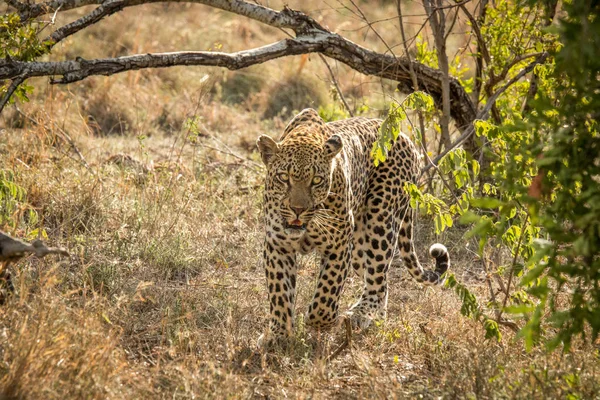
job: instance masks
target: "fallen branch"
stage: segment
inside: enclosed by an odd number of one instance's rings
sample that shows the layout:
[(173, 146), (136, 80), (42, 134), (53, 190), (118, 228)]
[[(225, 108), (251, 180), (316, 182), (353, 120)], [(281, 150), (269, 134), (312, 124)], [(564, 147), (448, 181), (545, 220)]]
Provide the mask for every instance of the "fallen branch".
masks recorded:
[(3, 263), (2, 270), (3, 270), (7, 263), (16, 261), (28, 254), (33, 254), (38, 257), (42, 258), (49, 254), (58, 254), (66, 256), (70, 255), (64, 248), (48, 247), (39, 240), (36, 240), (30, 244), (18, 239), (13, 238), (2, 231), (0, 231), (0, 263)]
[(48, 247), (39, 240), (36, 240), (30, 244), (18, 239), (13, 238), (0, 230), (0, 305), (4, 304), (9, 296), (15, 291), (11, 275), (7, 269), (10, 263), (17, 261), (28, 254), (33, 254), (38, 257), (42, 258), (49, 254), (57, 254), (69, 256), (69, 253), (63, 248)]

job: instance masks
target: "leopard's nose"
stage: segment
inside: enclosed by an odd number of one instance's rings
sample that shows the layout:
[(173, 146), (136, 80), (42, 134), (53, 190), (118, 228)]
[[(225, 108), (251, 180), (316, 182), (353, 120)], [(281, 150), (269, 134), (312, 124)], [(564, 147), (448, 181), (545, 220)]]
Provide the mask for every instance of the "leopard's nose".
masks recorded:
[(289, 207), (295, 212), (298, 217), (307, 209), (303, 207)]

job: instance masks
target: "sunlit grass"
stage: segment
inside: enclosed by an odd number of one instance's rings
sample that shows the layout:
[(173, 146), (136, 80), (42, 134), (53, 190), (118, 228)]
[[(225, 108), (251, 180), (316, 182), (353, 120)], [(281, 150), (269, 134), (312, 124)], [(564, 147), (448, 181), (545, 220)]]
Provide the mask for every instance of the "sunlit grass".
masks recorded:
[[(7, 111), (0, 137), (0, 169), (10, 171), (12, 181), (26, 192), (22, 198), (0, 201), (1, 229), (30, 240), (45, 231), (48, 244), (69, 248), (71, 258), (27, 259), (12, 267), (17, 294), (0, 310), (0, 398), (320, 398), (566, 398), (598, 397), (598, 349), (575, 345), (571, 354), (527, 352), (511, 331), (503, 329), (503, 342), (486, 341), (480, 325), (459, 315), (460, 302), (451, 290), (421, 288), (400, 271), (391, 271), (388, 320), (352, 338), (352, 346), (328, 363), (327, 359), (344, 340), (343, 330), (316, 332), (304, 328), (303, 316), (312, 295), (317, 267), (314, 256), (300, 258), (297, 331), (287, 347), (259, 350), (257, 340), (265, 330), (268, 308), (262, 263), (262, 169), (254, 144), (259, 134), (280, 135), (286, 118), (263, 119), (269, 100), (290, 74), (307, 74), (319, 91), (327, 92), (326, 72), (317, 59), (310, 59), (299, 73), (300, 58), (289, 58), (265, 66), (261, 71), (269, 80), (242, 78), (203, 68), (177, 68), (90, 79), (68, 87), (55, 87), (38, 80), (32, 102)], [(103, 56), (189, 48), (206, 51), (220, 41), (227, 51), (264, 44), (279, 32), (202, 7), (153, 5), (129, 35), (116, 35), (132, 14), (117, 15), (62, 45), (54, 57)], [(479, 261), (456, 226), (439, 239), (450, 248), (453, 272), (481, 299), (489, 297)], [(382, 103), (381, 87), (393, 90), (393, 86), (338, 69), (340, 83), (352, 103), (371, 105), (370, 116), (377, 116)], [(418, 255), (425, 264), (427, 247), (435, 241), (432, 223), (422, 216), (415, 232)], [(332, 10), (322, 12), (326, 23), (362, 40), (364, 32)], [(359, 278), (350, 276), (342, 300), (342, 310), (349, 306), (361, 291)], [(248, 97), (241, 102), (231, 82), (247, 85)], [(393, 2), (372, 10), (375, 19), (396, 8)], [(383, 45), (370, 36), (366, 39), (376, 48)], [(195, 31), (198, 20), (207, 22)]]

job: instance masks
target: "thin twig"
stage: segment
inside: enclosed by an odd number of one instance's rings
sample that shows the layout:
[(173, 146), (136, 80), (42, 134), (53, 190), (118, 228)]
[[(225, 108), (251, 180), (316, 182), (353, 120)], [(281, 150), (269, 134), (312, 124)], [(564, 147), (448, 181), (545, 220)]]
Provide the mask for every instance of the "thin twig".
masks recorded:
[[(538, 89), (538, 83), (539, 79), (538, 74), (534, 71), (530, 80), (530, 86), (527, 94), (522, 104), (521, 110), (521, 114), (527, 113), (530, 109), (530, 103), (535, 97), (537, 93)], [(559, 2), (558, 0), (551, 0), (547, 5), (546, 12), (544, 16), (544, 20), (542, 24), (543, 27), (546, 28), (552, 23), (556, 14), (557, 9)]]
[[(326, 59), (322, 54), (318, 54), (320, 58), (323, 62), (327, 68), (330, 74), (330, 76), (338, 94), (344, 106), (351, 117), (354, 117), (354, 114), (347, 102), (340, 88), (334, 73), (332, 69), (328, 63)], [(278, 29), (289, 37), (293, 39), (293, 36), (282, 28)]]
[(522, 242), (529, 220), (529, 214), (527, 214), (522, 229), (521, 227), (521, 232), (518, 243), (513, 256), (512, 267), (510, 271), (509, 278), (507, 283), (505, 296), (503, 302), (502, 307), (497, 317), (497, 321), (499, 321), (506, 306), (508, 299), (510, 296), (510, 290), (516, 267), (516, 262), (518, 257)]
[(517, 64), (529, 58), (536, 58), (542, 56), (545, 52), (538, 52), (534, 53), (517, 55), (512, 61), (505, 65), (502, 71), (497, 75), (492, 76), (490, 80), (486, 83), (486, 91), (491, 91), (497, 83), (505, 79), (507, 75), (511, 68), (512, 68)]
[(387, 43), (385, 40), (373, 26), (373, 24), (371, 23), (363, 12), (361, 8), (352, 0), (349, 0), (359, 13), (362, 18), (369, 27), (380, 40), (386, 47), (391, 54), (395, 57), (397, 57), (396, 56), (392, 49)]
[(52, 17), (51, 16), (50, 24), (53, 25), (55, 24), (55, 22), (57, 14), (61, 8), (61, 6), (59, 6), (55, 11)]
[(471, 27), (475, 33), (478, 45), (480, 47), (481, 53), (487, 63), (489, 63), (491, 59), (490, 55), (485, 42), (481, 33), (479, 26), (480, 21), (477, 21), (475, 18), (464, 5), (459, 6), (471, 23)]
[(486, 275), (486, 281), (488, 288), (490, 292), (490, 297), (492, 302), (495, 306), (495, 311), (497, 319), (499, 319), (499, 311), (497, 307), (496, 299), (492, 284), (488, 266), (486, 261), (485, 258), (485, 253), (482, 257), (482, 263), (484, 271)]
[(320, 59), (321, 59), (327, 68), (330, 74), (332, 81), (341, 100), (348, 113), (349, 113), (351, 117), (354, 117), (354, 114), (352, 110), (346, 100), (340, 88), (334, 73), (332, 69), (328, 63), (325, 57), (321, 54), (319, 54)]
[[(447, 181), (444, 176), (439, 169), (438, 166), (433, 163), (426, 150), (423, 146), (422, 140), (421, 145), (423, 148), (425, 157), (426, 157), (429, 163), (434, 169), (438, 174), (447, 190), (451, 193), (455, 200), (455, 204), (458, 206), (462, 213), (463, 210), (460, 204), (460, 202), (453, 189)], [(406, 118), (414, 131), (414, 126), (409, 118)], [(404, 114), (406, 114), (406, 111), (402, 105), (399, 106), (403, 109)]]
[[(400, 30), (401, 34), (402, 42), (405, 51), (405, 55), (409, 60), (409, 69), (414, 91), (418, 91), (419, 89), (418, 81), (411, 59), (409, 50), (406, 39), (403, 21), (401, 6), (401, 0), (397, 0), (397, 7), (399, 23)], [(424, 132), (421, 133), (424, 134)]]
[(345, 337), (344, 341), (332, 354), (327, 357), (327, 361), (328, 363), (332, 361), (340, 355), (346, 348), (350, 348), (352, 344), (352, 326), (351, 322), (349, 318), (344, 317), (343, 323), (345, 328)]
[(205, 144), (198, 144), (198, 146), (216, 151), (221, 153), (227, 155), (231, 156), (241, 161), (249, 163), (253, 166), (259, 168), (259, 169), (263, 169), (263, 167), (259, 164), (253, 161), (238, 155), (230, 151), (224, 150), (217, 147), (212, 146)]
[(491, 60), (487, 47), (480, 30), (479, 27), (484, 22), (486, 13), (487, 1), (488, 0), (480, 1), (480, 10), (478, 20), (473, 16), (466, 7), (461, 7), (461, 9), (465, 14), (471, 23), (471, 27), (475, 33), (477, 41), (477, 49), (475, 53), (476, 70), (475, 75), (475, 80), (474, 97), (477, 107), (479, 103), (479, 98), (483, 81), (483, 61), (489, 64)]
[(444, 41), (447, 41), (448, 38), (452, 32), (453, 29), (458, 19), (458, 10), (456, 10), (453, 17), (452, 21), (449, 28), (447, 29), (446, 34), (444, 38)]
[[(401, 6), (401, 0), (397, 0), (397, 8), (399, 24), (401, 35), (403, 46), (404, 44), (405, 55), (409, 60), (409, 66), (410, 74), (413, 85), (413, 90), (418, 92), (419, 88), (418, 79), (413, 66), (409, 50), (406, 39), (403, 20), (403, 16)], [(419, 125), (421, 136), (420, 140), (425, 154), (428, 152), (426, 135), (423, 114), (421, 110), (417, 110), (417, 114), (419, 122)]]
[[(392, 48), (379, 33), (368, 19), (360, 7), (352, 0), (349, 0), (356, 9), (360, 15), (362, 19), (369, 27), (384, 45), (394, 58), (398, 58), (397, 57)], [(394, 65), (386, 66), (381, 65), (380, 69), (386, 69), (393, 67), (396, 71), (398, 68), (398, 64)], [(409, 71), (403, 64), (399, 64), (400, 68), (407, 72)], [(349, 8), (345, 7), (352, 12), (356, 15), (356, 13)], [(383, 80), (381, 80), (382, 87), (383, 89)], [(409, 59), (409, 65), (411, 62)]]
[(436, 10), (441, 10), (450, 9), (463, 6), (465, 4), (470, 2), (472, 0), (465, 0), (461, 2), (456, 2), (456, 3), (444, 6), (435, 6), (434, 4), (433, 9)]

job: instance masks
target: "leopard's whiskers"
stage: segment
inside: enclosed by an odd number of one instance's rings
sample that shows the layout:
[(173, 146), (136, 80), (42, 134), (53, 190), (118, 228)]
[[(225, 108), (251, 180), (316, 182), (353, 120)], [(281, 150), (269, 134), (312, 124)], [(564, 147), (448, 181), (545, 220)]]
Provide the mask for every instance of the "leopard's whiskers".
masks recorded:
[(314, 218), (313, 216), (313, 220), (315, 220), (325, 228), (328, 228), (338, 233), (340, 233), (340, 231), (337, 227), (333, 225), (331, 221), (327, 220), (327, 218), (321, 215), (318, 215), (316, 213)]
[(320, 217), (316, 216), (311, 221), (315, 223), (314, 224), (315, 228), (322, 234), (326, 236), (329, 240), (333, 240), (333, 235), (327, 228), (328, 226), (324, 224), (323, 220)]
[(333, 211), (328, 209), (322, 208), (323, 209), (319, 209), (315, 210), (315, 215), (320, 215), (327, 218), (327, 219), (339, 222), (343, 222), (345, 220), (341, 218), (336, 215), (338, 214)]

